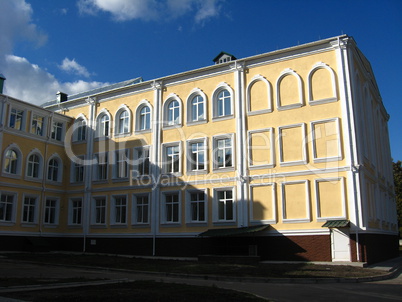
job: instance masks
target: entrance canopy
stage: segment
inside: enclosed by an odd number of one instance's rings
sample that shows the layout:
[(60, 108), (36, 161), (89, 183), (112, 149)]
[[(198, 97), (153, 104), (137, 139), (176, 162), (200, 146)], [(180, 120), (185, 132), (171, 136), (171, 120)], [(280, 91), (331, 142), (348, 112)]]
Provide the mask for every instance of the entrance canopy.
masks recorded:
[(266, 230), (270, 225), (258, 225), (254, 226), (244, 227), (238, 228), (234, 228), (214, 229), (210, 229), (204, 232), (199, 234), (198, 236), (203, 237), (223, 237), (232, 236), (243, 235), (262, 231)]
[(350, 223), (350, 221), (348, 220), (330, 220), (326, 222), (322, 227), (334, 228), (349, 227)]

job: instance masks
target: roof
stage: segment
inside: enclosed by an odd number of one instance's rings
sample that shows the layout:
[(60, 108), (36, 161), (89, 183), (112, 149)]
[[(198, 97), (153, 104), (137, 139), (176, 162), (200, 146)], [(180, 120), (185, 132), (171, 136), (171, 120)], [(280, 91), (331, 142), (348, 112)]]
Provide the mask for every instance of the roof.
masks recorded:
[[(137, 78), (132, 79), (121, 82), (108, 85), (98, 88), (73, 95), (69, 95), (67, 100), (69, 101), (72, 100), (82, 98), (109, 91), (128, 86), (142, 82), (142, 78), (141, 77), (137, 77)], [(43, 107), (45, 107), (53, 105), (57, 103), (57, 100), (53, 100), (40, 105)]]
[(231, 57), (231, 60), (236, 60), (237, 58), (233, 55), (223, 51), (221, 51), (213, 60), (214, 62), (218, 61), (221, 56), (223, 55), (227, 55)]
[(322, 227), (334, 228), (349, 227), (350, 223), (350, 221), (348, 220), (330, 220), (326, 222)]
[(271, 225), (257, 225), (255, 226), (244, 227), (238, 228), (234, 228), (214, 229), (210, 229), (204, 232), (199, 234), (199, 236), (204, 237), (221, 237), (234, 236), (248, 234), (265, 230)]

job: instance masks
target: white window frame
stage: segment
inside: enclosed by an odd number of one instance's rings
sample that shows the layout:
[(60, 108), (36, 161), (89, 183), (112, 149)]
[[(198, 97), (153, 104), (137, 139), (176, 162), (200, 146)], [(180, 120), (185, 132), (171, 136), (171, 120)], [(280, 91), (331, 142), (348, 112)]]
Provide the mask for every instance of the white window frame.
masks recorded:
[[(36, 224), (37, 224), (37, 219), (39, 210), (38, 205), (38, 197), (37, 195), (25, 194), (23, 196), (21, 214), (21, 223), (26, 224), (31, 224), (29, 225)], [(26, 207), (28, 207), (28, 209), (31, 209), (33, 206), (33, 215), (32, 213), (33, 218), (30, 214), (27, 215), (33, 219), (30, 222), (28, 217), (28, 220), (24, 220), (24, 215)], [(27, 198), (32, 199), (34, 199), (34, 203), (33, 205), (31, 204), (28, 205), (25, 203)]]
[[(96, 119), (96, 138), (100, 139), (104, 138), (105, 139), (111, 137), (112, 133), (112, 128), (111, 126), (113, 121), (111, 115), (106, 109), (102, 109), (98, 115)], [(108, 118), (107, 128), (106, 125), (106, 121), (102, 121), (103, 116)], [(107, 136), (106, 133), (106, 127), (107, 129)]]
[[(309, 73), (308, 76), (308, 101), (310, 105), (316, 105), (328, 103), (335, 102), (338, 100), (337, 89), (336, 78), (335, 73), (332, 68), (328, 65), (322, 62), (319, 62), (314, 65), (312, 69)], [(313, 100), (312, 89), (312, 79), (315, 71), (319, 70), (320, 69), (324, 69), (328, 71), (331, 77), (332, 93), (333, 96), (328, 98)]]
[[(145, 146), (137, 147), (134, 148), (134, 170), (137, 171), (137, 175), (143, 177), (143, 176), (147, 177), (151, 175), (151, 163), (150, 159), (151, 155), (151, 148), (150, 144)], [(144, 163), (146, 158), (148, 159), (148, 173), (144, 173), (144, 169), (141, 168), (146, 166), (142, 164)], [(140, 152), (144, 155), (144, 151), (145, 152), (149, 153), (147, 157), (142, 156), (140, 157), (139, 158)]]
[[(128, 206), (129, 204), (128, 195), (124, 194), (113, 195), (112, 197), (111, 206), (111, 214), (110, 219), (111, 225), (127, 226), (128, 222)], [(125, 198), (125, 205), (117, 205), (117, 199), (121, 199), (119, 198)], [(120, 215), (124, 215), (120, 217), (120, 221), (116, 221), (117, 212), (120, 211)], [(122, 214), (123, 208), (125, 208), (123, 213)], [(124, 218), (124, 219), (123, 223), (121, 220)]]
[[(208, 189), (188, 189), (190, 190), (186, 190), (186, 216), (185, 214), (187, 224), (206, 224), (208, 221)], [(191, 195), (195, 193), (202, 194), (203, 194), (204, 198), (204, 202), (203, 200), (204, 206), (204, 220), (193, 220), (192, 217), (192, 204), (194, 203), (191, 199)], [(198, 201), (194, 201), (199, 204), (201, 202), (197, 200)]]
[[(213, 168), (214, 172), (225, 171), (230, 171), (235, 170), (236, 163), (235, 160), (236, 159), (235, 154), (235, 136), (232, 132), (232, 134), (225, 134), (213, 136), (212, 150), (213, 154)], [(230, 139), (231, 141), (231, 152), (232, 156), (231, 157), (232, 165), (230, 166), (219, 167), (218, 160), (218, 153), (219, 151), (218, 146), (218, 142), (219, 140), (223, 140), (225, 139)]]
[[(40, 180), (42, 179), (43, 171), (43, 158), (38, 149), (35, 149), (29, 153), (26, 159), (26, 172), (25, 174), (27, 179), (32, 180)], [(37, 162), (30, 161), (30, 157), (34, 155), (38, 157), (39, 161), (37, 164), (37, 176), (34, 176), (33, 173), (34, 170), (32, 168), (32, 173), (33, 174), (29, 175), (30, 165), (35, 165), (36, 163)], [(34, 168), (34, 167), (35, 166), (31, 167)]]
[[(3, 154), (2, 169), (2, 176), (5, 176), (13, 178), (19, 178), (21, 177), (22, 163), (22, 153), (18, 146), (14, 143), (13, 143), (5, 149)], [(15, 171), (17, 173), (11, 173), (10, 171), (6, 171), (6, 156), (9, 150), (13, 151), (16, 153), (17, 159)]]
[[(314, 163), (316, 163), (329, 162), (342, 160), (343, 156), (342, 155), (341, 136), (339, 118), (331, 118), (333, 119), (329, 119), (314, 121), (310, 122), (311, 131), (312, 139), (313, 159)], [(338, 139), (338, 145), (337, 143), (338, 149), (338, 156), (326, 157), (317, 157), (316, 140), (316, 134), (314, 128), (315, 124), (322, 124), (327, 123), (330, 122), (334, 122), (336, 123), (336, 127)]]
[[(282, 219), (283, 223), (302, 223), (311, 222), (310, 205), (311, 201), (310, 197), (309, 182), (308, 180), (299, 180), (295, 181), (286, 181), (281, 183), (281, 187), (282, 209)], [(306, 202), (306, 206), (305, 210), (307, 214), (307, 217), (303, 218), (299, 218), (295, 219), (291, 218), (286, 218), (286, 203), (285, 186), (288, 185), (292, 185), (294, 184), (304, 184), (305, 186), (305, 190), (306, 194), (305, 198)]]
[[(120, 136), (124, 136), (131, 135), (132, 123), (132, 115), (131, 111), (127, 105), (124, 104), (119, 107), (115, 114), (115, 135), (116, 137)], [(127, 115), (124, 119), (124, 121), (121, 117), (121, 115), (126, 111)], [(123, 121), (123, 130), (121, 132), (122, 122)], [(127, 123), (127, 128), (126, 130), (124, 124)]]
[[(188, 140), (186, 142), (186, 151), (187, 149), (186, 158), (187, 174), (203, 174), (207, 173), (208, 169), (208, 151), (207, 138), (205, 137), (203, 138), (194, 139)], [(193, 152), (192, 149), (192, 145), (197, 143), (203, 143), (204, 145), (204, 151), (203, 149), (204, 155), (204, 169), (192, 169), (192, 165), (193, 161), (192, 156)], [(198, 151), (197, 154), (199, 153)], [(198, 159), (198, 154), (197, 157)]]
[[(29, 130), (29, 133), (35, 135), (41, 136), (45, 136), (46, 132), (47, 121), (47, 117), (46, 117), (43, 115), (34, 111), (32, 112), (31, 113), (31, 118)], [(42, 128), (40, 133), (38, 133), (38, 120), (34, 118), (37, 117), (42, 118)], [(34, 125), (34, 121), (36, 121), (36, 125)]]
[[(71, 226), (82, 226), (83, 222), (83, 214), (84, 210), (83, 205), (84, 205), (83, 198), (81, 197), (74, 197), (69, 199), (69, 206), (68, 221), (68, 225)], [(76, 207), (74, 203), (76, 202), (80, 202), (81, 204), (81, 206), (80, 207)], [(79, 216), (80, 223), (74, 222)], [(76, 212), (79, 211), (79, 214)]]
[[(163, 167), (163, 174), (173, 175), (177, 176), (181, 176), (182, 174), (182, 154), (183, 156), (182, 147), (182, 142), (180, 141), (176, 141), (178, 142), (174, 142), (166, 143), (162, 144), (163, 158), (163, 163), (162, 161)], [(175, 172), (168, 171), (167, 166), (168, 158), (167, 149), (171, 147), (175, 147), (177, 146), (179, 150), (178, 154), (179, 158), (178, 160), (179, 164), (179, 171), (173, 171)]]
[[(251, 80), (247, 87), (246, 91), (247, 113), (249, 115), (255, 115), (267, 113), (271, 113), (272, 111), (272, 90), (270, 82), (263, 76), (259, 74), (256, 74)], [(251, 89), (253, 85), (258, 82), (264, 82), (267, 87), (267, 108), (253, 111), (251, 109)]]
[[(107, 196), (93, 196), (92, 200), (91, 215), (91, 225), (96, 226), (106, 226), (107, 222), (108, 212), (108, 203)], [(104, 209), (104, 213), (100, 213), (103, 214), (104, 221), (97, 221), (97, 209), (100, 208)], [(103, 200), (105, 204), (100, 206), (99, 208), (97, 205), (97, 201), (100, 201), (98, 200)]]
[[(137, 193), (132, 195), (132, 225), (149, 225), (150, 223), (150, 213), (151, 205), (150, 201), (151, 195), (150, 193)], [(138, 221), (138, 217), (139, 213), (138, 209), (139, 205), (138, 203), (138, 199), (144, 197), (148, 198), (147, 199), (147, 205), (141, 204), (142, 214), (142, 218), (146, 217), (147, 222), (146, 220), (145, 223), (143, 218), (142, 221)], [(146, 216), (143, 215), (144, 213), (143, 209), (146, 205), (147, 209)]]
[[(181, 127), (182, 125), (182, 108), (183, 108), (181, 99), (175, 94), (173, 93), (169, 95), (165, 101), (163, 106), (164, 110), (163, 109), (164, 116), (163, 120), (164, 122), (162, 127), (166, 129), (170, 128)], [(170, 122), (169, 118), (169, 114), (170, 110), (169, 105), (174, 101), (178, 102), (178, 106), (173, 108), (178, 108), (178, 117)]]
[[(117, 150), (114, 152), (113, 163), (113, 179), (118, 180), (127, 180), (129, 176), (130, 168), (130, 149), (126, 148), (127, 149), (121, 149)], [(121, 174), (121, 168), (124, 167), (125, 171), (125, 175)]]
[(84, 142), (87, 140), (88, 130), (88, 122), (86, 118), (83, 114), (80, 114), (75, 120), (73, 126), (73, 133), (72, 138), (73, 142)]
[[(57, 141), (63, 141), (64, 135), (65, 123), (61, 121), (57, 120), (52, 120), (52, 124), (51, 139)], [(60, 138), (58, 140), (58, 134), (60, 134)]]
[(2, 203), (2, 201), (1, 200), (3, 195), (10, 196), (12, 196), (12, 201), (11, 203), (7, 202), (7, 204), (11, 204), (11, 207), (10, 220), (8, 220), (4, 219), (6, 215), (4, 213), (2, 218), (1, 216), (0, 219), (0, 225), (12, 225), (15, 223), (17, 207), (17, 201), (18, 195), (16, 192), (4, 191), (0, 191), (0, 203)]
[[(160, 218), (161, 220), (161, 224), (174, 225), (181, 225), (181, 197), (181, 191), (165, 191), (161, 192), (161, 214)], [(168, 221), (167, 218), (167, 202), (166, 197), (169, 195), (174, 195), (172, 194), (177, 194), (178, 196), (178, 200), (177, 205), (178, 211), (177, 216), (178, 214), (178, 221)], [(173, 207), (172, 209), (172, 214), (173, 212)]]
[[(70, 182), (72, 183), (81, 184), (84, 182), (86, 174), (86, 168), (84, 164), (73, 162), (75, 161), (71, 161), (71, 165)], [(78, 180), (76, 176), (77, 174), (77, 169), (83, 170), (82, 171), (82, 179)], [(85, 160), (85, 156), (77, 156), (77, 158), (79, 161), (83, 161)]]
[[(293, 70), (289, 68), (288, 68), (281, 72), (281, 73), (277, 80), (276, 85), (276, 95), (277, 107), (278, 111), (291, 109), (298, 108), (302, 107), (304, 105), (303, 90), (303, 86), (301, 77)], [(287, 76), (293, 76), (296, 78), (298, 85), (298, 90), (299, 98), (296, 103), (291, 104), (287, 105), (281, 105), (280, 85), (282, 80)]]
[[(214, 188), (213, 191), (213, 223), (218, 225), (219, 224), (234, 224), (237, 220), (237, 214), (236, 207), (237, 203), (236, 198), (236, 192), (235, 187), (222, 187), (218, 188)], [(218, 196), (218, 193), (223, 191), (232, 191), (232, 196), (233, 204), (232, 202), (233, 219), (220, 219), (219, 216), (219, 204), (220, 200)]]
[[(234, 118), (235, 113), (234, 102), (235, 95), (233, 90), (228, 84), (223, 82), (219, 84), (213, 93), (213, 103), (212, 107), (213, 115), (213, 120), (218, 120), (229, 119)], [(227, 90), (230, 96), (230, 114), (220, 116), (218, 113), (218, 101), (219, 95), (223, 90)]]
[[(153, 109), (151, 105), (148, 101), (149, 100), (143, 99), (139, 104), (136, 109), (136, 130), (134, 130), (138, 133), (144, 133), (151, 132), (152, 128)], [(144, 116), (141, 112), (146, 106), (149, 110), (149, 113), (146, 114), (149, 115), (149, 128), (143, 128), (142, 126), (143, 116)]]
[[(60, 183), (62, 182), (63, 170), (63, 163), (61, 159), (58, 155), (52, 155), (49, 159), (47, 164), (46, 175), (46, 180), (49, 182), (53, 182)], [(55, 181), (52, 176), (52, 179), (49, 179), (49, 173), (50, 167), (51, 169), (50, 162), (51, 160), (55, 160), (58, 164), (57, 171), (57, 178)]]
[[(208, 112), (207, 105), (207, 97), (205, 93), (200, 89), (196, 88), (192, 90), (187, 98), (187, 124), (190, 125), (205, 123), (207, 122), (207, 116)], [(202, 104), (203, 106), (204, 111), (203, 113), (203, 117), (199, 118), (198, 119), (198, 115), (196, 120), (193, 119), (193, 109), (194, 111), (193, 104), (193, 100), (198, 96), (202, 98), (203, 101), (196, 104)], [(198, 106), (197, 109), (198, 111)]]
[[(109, 179), (109, 167), (110, 165), (109, 152), (100, 152), (102, 153), (98, 153), (94, 154), (95, 158), (93, 167), (94, 171), (95, 181), (103, 182), (107, 182)], [(101, 159), (103, 159), (106, 161), (101, 161)]]
[[(17, 106), (11, 106), (9, 112), (8, 128), (13, 129), (20, 131), (26, 131), (26, 124), (27, 110), (23, 108), (21, 108)], [(20, 128), (16, 128), (13, 126), (11, 126), (11, 116), (13, 115), (12, 111), (15, 110), (21, 112), (22, 112), (21, 119)], [(14, 121), (14, 126), (15, 124), (15, 119)]]
[[(58, 197), (46, 196), (44, 203), (43, 214), (43, 222), (45, 226), (57, 226), (59, 223), (60, 203), (60, 199)], [(53, 211), (54, 217), (54, 222), (51, 222), (47, 221), (47, 211), (53, 209), (54, 209), (54, 213)], [(50, 200), (55, 202), (55, 205), (50, 207), (48, 205), (48, 201), (50, 201)]]
[[(275, 166), (275, 155), (274, 128), (270, 127), (268, 128), (253, 130), (251, 130), (247, 132), (247, 136), (248, 156), (248, 165), (250, 169), (272, 168)], [(270, 144), (269, 142), (271, 152), (268, 164), (257, 165), (253, 164), (252, 155), (253, 148), (252, 143), (252, 135), (258, 133), (262, 133), (265, 132), (269, 132), (269, 136)]]
[[(306, 131), (306, 127), (305, 123), (298, 123), (300, 124), (295, 124), (283, 126), (278, 127), (278, 146), (279, 152), (280, 166), (287, 166), (302, 165), (306, 165), (307, 163), (307, 142)], [(302, 160), (292, 161), (285, 162), (284, 159), (283, 149), (282, 130), (285, 129), (295, 128), (297, 127), (301, 127), (302, 131), (302, 156), (303, 156)]]

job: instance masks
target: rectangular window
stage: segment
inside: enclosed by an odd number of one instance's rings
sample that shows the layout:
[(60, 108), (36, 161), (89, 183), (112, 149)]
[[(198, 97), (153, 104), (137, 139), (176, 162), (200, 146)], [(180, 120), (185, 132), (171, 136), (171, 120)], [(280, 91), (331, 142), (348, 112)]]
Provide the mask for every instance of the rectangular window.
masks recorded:
[(23, 120), (24, 112), (25, 111), (13, 108), (12, 107), (11, 111), (9, 123), (9, 127), (12, 128), (19, 130), (22, 130), (23, 124)]
[(187, 202), (188, 206), (188, 210), (187, 214), (189, 219), (187, 219), (187, 222), (205, 222), (206, 220), (206, 193), (203, 191), (190, 191), (187, 195), (188, 200)]
[(44, 121), (44, 117), (34, 114), (33, 113), (31, 128), (31, 133), (34, 134), (42, 136), (43, 134)]
[(47, 224), (56, 224), (57, 222), (57, 200), (55, 199), (47, 198), (45, 204), (45, 208), (44, 223)]
[(215, 195), (216, 193), (216, 197), (217, 215), (217, 220), (220, 221), (233, 221), (234, 219), (234, 206), (233, 189), (223, 189), (219, 190), (216, 190)]
[(214, 140), (214, 168), (216, 169), (220, 169), (225, 168), (234, 167), (233, 156), (233, 147), (232, 136), (230, 136), (226, 135), (226, 136), (215, 137)]
[(73, 182), (83, 182), (84, 180), (84, 166), (80, 163), (73, 163)]
[(179, 173), (180, 171), (180, 144), (170, 145), (164, 147), (164, 154), (165, 152), (164, 161), (165, 173)]
[(179, 207), (180, 203), (179, 198), (179, 193), (164, 193), (165, 209), (165, 222), (168, 223), (177, 223), (180, 221), (179, 214)]
[(150, 157), (149, 159), (150, 153), (150, 148), (147, 146), (143, 146), (145, 147), (140, 147), (135, 149), (135, 157), (137, 170), (140, 176), (141, 175), (150, 175)]
[(135, 208), (134, 206), (135, 212), (135, 216), (134, 214), (136, 224), (147, 224), (149, 221), (149, 195), (138, 195), (136, 196), (135, 197)]
[(51, 138), (55, 140), (61, 141), (62, 139), (62, 137), (63, 123), (59, 122), (53, 122), (52, 129)]
[(199, 142), (195, 142), (188, 145), (189, 159), (188, 157), (189, 163), (190, 171), (202, 171), (206, 169), (206, 160), (205, 162), (206, 148), (204, 140)]
[(108, 178), (108, 153), (102, 153), (104, 154), (99, 154), (95, 155), (97, 160), (96, 171), (97, 179), (100, 180), (107, 180)]
[(128, 148), (123, 150), (117, 150), (115, 154), (115, 177), (118, 178), (127, 178), (128, 176), (128, 168), (129, 156), (129, 152)]
[(11, 222), (13, 219), (13, 213), (14, 201), (15, 195), (11, 194), (1, 194), (0, 203), (0, 222)]
[(71, 213), (70, 220), (71, 224), (76, 225), (81, 225), (82, 221), (82, 199), (80, 198), (76, 199), (72, 199), (70, 203), (71, 207)]
[(126, 212), (127, 214), (127, 200), (126, 196), (117, 196), (115, 197), (114, 198), (114, 215), (113, 219), (115, 224), (125, 224), (127, 219), (126, 216), (127, 218)]
[(93, 223), (96, 224), (105, 224), (106, 222), (106, 199), (102, 197), (103, 198), (98, 198), (94, 199), (94, 204)]
[(33, 223), (35, 222), (35, 218), (36, 200), (38, 198), (34, 197), (25, 197), (24, 200), (23, 209), (22, 222), (27, 223)]

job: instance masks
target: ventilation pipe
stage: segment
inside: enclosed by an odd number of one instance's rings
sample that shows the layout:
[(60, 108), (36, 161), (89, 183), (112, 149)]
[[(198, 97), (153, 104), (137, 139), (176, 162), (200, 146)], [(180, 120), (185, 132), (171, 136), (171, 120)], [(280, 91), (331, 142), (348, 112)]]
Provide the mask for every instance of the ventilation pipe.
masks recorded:
[(5, 76), (2, 74), (0, 74), (0, 94), (3, 94), (4, 81), (6, 80)]

